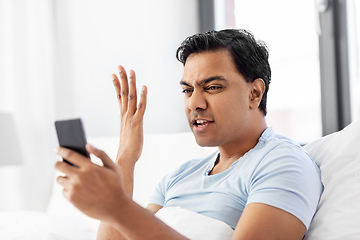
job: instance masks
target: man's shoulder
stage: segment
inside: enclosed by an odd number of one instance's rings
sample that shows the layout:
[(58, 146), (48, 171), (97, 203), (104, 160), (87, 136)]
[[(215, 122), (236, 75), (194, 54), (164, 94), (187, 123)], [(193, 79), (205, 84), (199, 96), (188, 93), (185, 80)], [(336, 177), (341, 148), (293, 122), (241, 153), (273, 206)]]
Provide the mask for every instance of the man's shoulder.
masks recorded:
[(270, 132), (265, 136), (259, 139), (263, 142), (261, 150), (271, 152), (282, 152), (286, 153), (293, 152), (294, 154), (298, 154), (303, 155), (303, 154), (307, 155), (305, 151), (301, 146), (300, 144), (293, 140), (282, 135), (276, 134), (271, 128), (266, 130)]
[(315, 163), (302, 147), (301, 145), (293, 140), (283, 136), (276, 133), (269, 127), (260, 139), (258, 150), (259, 165), (262, 166), (271, 164), (272, 165), (284, 166), (285, 167), (291, 165), (300, 165), (306, 168), (317, 168)]
[(271, 172), (274, 171), (278, 171), (286, 169), (297, 169), (297, 171), (309, 172), (313, 172), (315, 176), (320, 174), (319, 168), (314, 161), (303, 148), (300, 144), (288, 138), (284, 137), (280, 135), (276, 135), (273, 137), (268, 139), (264, 144), (261, 151), (262, 153), (262, 158), (260, 159), (256, 169), (258, 170)]

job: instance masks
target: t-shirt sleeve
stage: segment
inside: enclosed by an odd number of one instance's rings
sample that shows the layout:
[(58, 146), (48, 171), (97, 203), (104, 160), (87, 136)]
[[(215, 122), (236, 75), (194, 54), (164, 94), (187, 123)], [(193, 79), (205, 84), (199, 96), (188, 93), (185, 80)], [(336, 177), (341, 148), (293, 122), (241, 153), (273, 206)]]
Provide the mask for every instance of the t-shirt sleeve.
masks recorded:
[(253, 173), (251, 179), (248, 199), (247, 204), (256, 202), (270, 205), (289, 212), (303, 222), (307, 229), (315, 213), (322, 190), (322, 186), (320, 178), (320, 171), (308, 155), (299, 148), (281, 147), (281, 148), (271, 151), (259, 164)]
[(159, 205), (163, 207), (165, 202), (165, 198), (164, 185), (166, 185), (166, 181), (164, 177), (159, 183), (152, 195), (150, 196), (149, 200), (149, 204), (155, 204)]

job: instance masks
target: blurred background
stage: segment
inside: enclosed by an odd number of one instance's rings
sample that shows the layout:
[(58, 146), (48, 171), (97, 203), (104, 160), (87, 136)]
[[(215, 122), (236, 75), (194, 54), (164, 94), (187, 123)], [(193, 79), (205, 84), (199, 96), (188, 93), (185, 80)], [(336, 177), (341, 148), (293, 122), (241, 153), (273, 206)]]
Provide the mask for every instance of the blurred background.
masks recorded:
[(272, 69), (272, 79), (268, 96), (268, 125), (273, 127), (277, 133), (284, 135), (304, 144), (340, 129), (359, 118), (360, 113), (358, 59), (360, 42), (358, 34), (360, 30), (357, 15), (360, 5), (356, 0), (251, 0), (131, 0), (0, 0), (0, 111), (13, 114), (23, 160), (22, 165), (0, 167), (0, 210), (45, 210), (52, 186), (56, 157), (53, 150), (57, 143), (53, 121), (71, 118), (83, 118), (87, 138), (114, 136), (119, 135), (119, 111), (111, 77), (111, 73), (117, 73), (117, 65), (122, 64), (127, 70), (135, 69), (138, 85), (148, 85), (148, 103), (144, 123), (145, 133), (173, 133), (189, 131), (183, 108), (183, 98), (179, 84), (182, 74), (182, 65), (175, 58), (176, 49), (187, 36), (212, 29), (245, 28), (267, 44), (270, 50), (270, 62)]

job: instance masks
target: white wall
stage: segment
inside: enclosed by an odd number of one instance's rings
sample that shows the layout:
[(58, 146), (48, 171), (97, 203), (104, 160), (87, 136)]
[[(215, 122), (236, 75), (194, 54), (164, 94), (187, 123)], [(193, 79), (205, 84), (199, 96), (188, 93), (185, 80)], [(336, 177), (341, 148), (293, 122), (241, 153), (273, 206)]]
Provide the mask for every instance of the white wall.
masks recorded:
[(139, 86), (148, 85), (148, 105), (145, 117), (145, 132), (171, 132), (188, 131), (183, 109), (183, 100), (179, 84), (182, 74), (182, 65), (175, 58), (176, 49), (184, 38), (197, 32), (198, 27), (197, 12), (197, 1), (187, 0), (167, 1), (163, 0), (121, 1), (86, 1), (82, 0), (72, 1), (56, 0), (57, 26), (60, 62), (58, 66), (56, 99), (57, 103), (57, 118), (82, 117), (88, 136), (111, 136), (119, 133), (119, 112), (114, 90), (112, 84), (111, 73), (117, 73), (117, 65), (122, 64), (127, 70), (134, 69), (136, 73)]

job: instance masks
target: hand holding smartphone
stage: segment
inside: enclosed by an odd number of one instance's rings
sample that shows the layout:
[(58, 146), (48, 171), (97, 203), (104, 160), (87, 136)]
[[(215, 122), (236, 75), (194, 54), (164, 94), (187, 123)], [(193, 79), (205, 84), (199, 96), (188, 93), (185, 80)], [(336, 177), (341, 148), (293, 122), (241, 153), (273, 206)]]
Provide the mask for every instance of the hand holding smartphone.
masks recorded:
[[(59, 144), (62, 147), (68, 148), (81, 154), (89, 158), (89, 154), (86, 149), (86, 140), (85, 133), (81, 119), (77, 118), (79, 119), (74, 119), (58, 121), (55, 122), (55, 125), (58, 138)], [(66, 162), (71, 165), (76, 166), (65, 159), (62, 161)]]

